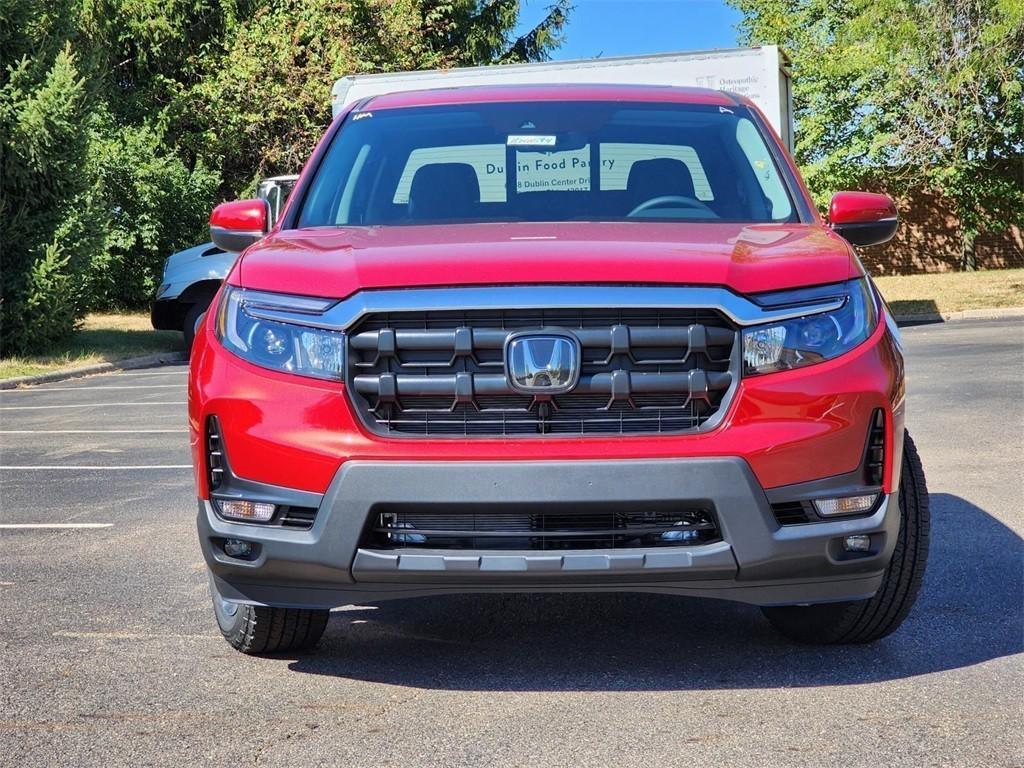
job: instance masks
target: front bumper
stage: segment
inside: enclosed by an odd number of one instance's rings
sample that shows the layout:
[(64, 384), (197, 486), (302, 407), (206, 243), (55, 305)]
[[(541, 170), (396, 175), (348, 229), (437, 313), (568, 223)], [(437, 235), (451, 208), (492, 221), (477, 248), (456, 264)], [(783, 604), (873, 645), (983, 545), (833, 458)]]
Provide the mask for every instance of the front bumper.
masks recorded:
[[(899, 530), (899, 514), (891, 494), (869, 516), (796, 525), (780, 525), (772, 512), (768, 497), (746, 461), (735, 456), (697, 459), (590, 461), (448, 462), (344, 462), (323, 496), (300, 492), (303, 505), (313, 496), (319, 510), (311, 530), (301, 530), (228, 522), (219, 518), (208, 501), (199, 501), (198, 529), (204, 556), (224, 598), (258, 604), (321, 608), (356, 602), (460, 592), (555, 591), (644, 591), (729, 599), (763, 605), (823, 602), (868, 598), (877, 591)], [(487, 551), (362, 548), (359, 540), (375, 505), (413, 503), (442, 505), (468, 502), (538, 505), (554, 500), (582, 505), (594, 502), (701, 502), (713, 506), (723, 540), (711, 544), (634, 549)], [(225, 538), (240, 538), (257, 544), (257, 556), (249, 562), (227, 556), (222, 545)], [(841, 539), (852, 534), (871, 534), (871, 552), (855, 555), (842, 551)], [(273, 493), (287, 503), (288, 489), (272, 488)], [(771, 489), (774, 500), (786, 489)]]
[(151, 324), (155, 330), (168, 330), (181, 331), (184, 324), (184, 319), (190, 305), (180, 302), (176, 294), (173, 298), (157, 298), (151, 304)]

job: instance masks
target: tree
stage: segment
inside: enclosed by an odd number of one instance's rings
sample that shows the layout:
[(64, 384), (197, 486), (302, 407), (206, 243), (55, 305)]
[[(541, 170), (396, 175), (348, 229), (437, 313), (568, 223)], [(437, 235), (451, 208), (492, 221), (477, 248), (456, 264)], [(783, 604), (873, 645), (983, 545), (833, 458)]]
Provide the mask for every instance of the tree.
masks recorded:
[(980, 231), (1024, 223), (1024, 185), (1020, 182), (1024, 159), (1024, 5), (1018, 0), (730, 0), (744, 15), (739, 34), (744, 44), (779, 44), (793, 58), (794, 104), (797, 126), (796, 155), (819, 202), (832, 190), (873, 179), (895, 193), (920, 188), (937, 191), (950, 201), (961, 222), (962, 266), (974, 269), (974, 240)]
[(520, 13), (520, 0), (285, 0), (260, 5), (233, 26), (220, 54), (207, 56), (196, 83), (182, 92), (169, 112), (184, 145), (190, 153), (223, 172), (228, 192), (252, 189), (259, 176), (298, 172), (330, 119), (330, 90), (334, 81), (345, 74), (423, 69), (545, 59), (558, 44), (570, 9), (569, 0), (556, 0), (539, 24), (520, 36), (513, 35)]
[(141, 306), (151, 298), (160, 278), (160, 263), (170, 253), (200, 241), (206, 229), (206, 217), (216, 200), (246, 192), (260, 175), (297, 171), (328, 124), (332, 81), (344, 74), (544, 59), (560, 41), (570, 0), (554, 0), (541, 24), (516, 37), (520, 0), (0, 0), (0, 242), (3, 248), (0, 281), (0, 339), (4, 353), (39, 351), (69, 332), (86, 310)]
[(5, 71), (6, 81), (0, 88), (0, 242), (3, 251), (0, 284), (0, 344), (5, 354), (16, 353), (52, 343), (71, 331), (84, 303), (80, 282), (77, 278), (97, 241), (89, 221), (88, 181), (81, 174), (87, 151), (85, 84), (69, 46), (65, 46), (50, 57), (22, 57)]

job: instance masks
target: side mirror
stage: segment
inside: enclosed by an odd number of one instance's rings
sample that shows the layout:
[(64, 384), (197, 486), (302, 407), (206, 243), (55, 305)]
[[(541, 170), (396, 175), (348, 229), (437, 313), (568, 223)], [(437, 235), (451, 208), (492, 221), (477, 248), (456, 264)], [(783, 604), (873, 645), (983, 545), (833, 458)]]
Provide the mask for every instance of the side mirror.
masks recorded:
[(894, 203), (887, 195), (874, 193), (850, 191), (843, 191), (835, 194), (832, 198), (829, 209), (829, 223), (834, 231), (855, 246), (867, 246), (885, 243), (894, 236), (898, 225), (898, 214)]
[(263, 237), (269, 229), (269, 213), (267, 203), (259, 198), (222, 203), (213, 210), (210, 219), (210, 232), (213, 243), (225, 251), (240, 252)]

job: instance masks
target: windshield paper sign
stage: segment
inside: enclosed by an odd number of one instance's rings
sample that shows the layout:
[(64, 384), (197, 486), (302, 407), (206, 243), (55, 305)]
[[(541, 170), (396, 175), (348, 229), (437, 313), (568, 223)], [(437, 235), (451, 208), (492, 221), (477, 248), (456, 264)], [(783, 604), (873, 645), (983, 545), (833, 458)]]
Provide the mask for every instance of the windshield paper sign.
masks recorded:
[(590, 147), (588, 145), (576, 150), (553, 152), (538, 152), (516, 151), (516, 189), (517, 193), (544, 191), (588, 191), (590, 187)]

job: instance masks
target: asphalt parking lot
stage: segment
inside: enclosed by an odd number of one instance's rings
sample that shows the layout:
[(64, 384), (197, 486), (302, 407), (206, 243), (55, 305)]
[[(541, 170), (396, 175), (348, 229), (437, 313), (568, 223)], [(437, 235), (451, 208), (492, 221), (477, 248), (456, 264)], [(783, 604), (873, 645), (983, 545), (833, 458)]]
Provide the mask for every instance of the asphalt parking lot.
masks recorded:
[(933, 549), (922, 598), (902, 630), (869, 647), (819, 648), (796, 646), (775, 635), (756, 609), (740, 605), (651, 595), (469, 596), (346, 607), (335, 612), (316, 655), (250, 659), (234, 652), (216, 632), (194, 528), (195, 512), (185, 419), (184, 366), (106, 375), (0, 393), (0, 766), (180, 765), (187, 764), (340, 766), (669, 765), (768, 766), (1024, 766), (1024, 346), (1024, 321), (961, 321), (905, 329), (910, 384), (909, 421), (927, 471), (933, 514)]

